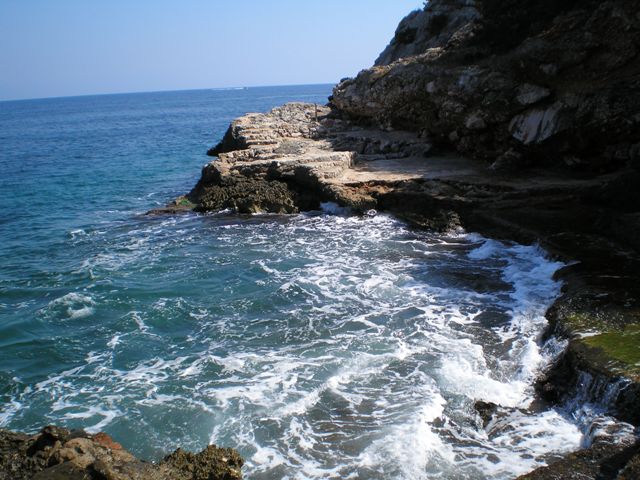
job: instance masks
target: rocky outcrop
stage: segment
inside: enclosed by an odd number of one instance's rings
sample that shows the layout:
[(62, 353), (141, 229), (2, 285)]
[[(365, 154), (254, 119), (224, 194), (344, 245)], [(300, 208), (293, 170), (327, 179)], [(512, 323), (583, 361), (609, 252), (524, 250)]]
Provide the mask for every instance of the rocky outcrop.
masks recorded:
[(480, 13), (476, 7), (475, 2), (467, 0), (451, 0), (446, 2), (431, 2), (428, 8), (413, 11), (401, 21), (389, 46), (383, 51), (375, 62), (375, 66), (388, 65), (401, 58), (409, 57), (421, 54), (429, 49), (446, 45), (457, 33), (462, 31), (468, 24), (480, 18)]
[(465, 155), (484, 159), (499, 166), (521, 169), (532, 164), (596, 171), (613, 170), (631, 161), (638, 163), (640, 140), (640, 18), (634, 0), (596, 1), (543, 1), (511, 0), (506, 2), (462, 0), (434, 0), (422, 11), (412, 13), (401, 24), (393, 41), (374, 67), (340, 83), (334, 90), (332, 104), (344, 114), (383, 128), (408, 129), (430, 138), (432, 142), (452, 148)]
[(292, 213), (318, 206), (317, 195), (309, 195), (308, 192), (320, 188), (320, 182), (336, 177), (352, 165), (353, 153), (332, 150), (331, 143), (324, 138), (327, 122), (321, 122), (329, 112), (328, 107), (300, 104), (290, 104), (274, 109), (268, 114), (250, 114), (234, 121), (220, 144), (209, 151), (210, 155), (219, 156), (218, 160), (211, 163), (204, 168), (200, 182), (188, 196), (202, 210), (217, 210), (232, 208), (242, 213), (274, 212), (279, 213)]
[[(188, 195), (177, 200), (173, 207), (177, 209), (186, 204), (198, 211), (214, 211), (230, 208), (240, 213), (291, 213), (319, 208), (321, 201), (333, 201), (362, 211), (376, 207), (374, 183), (379, 182), (386, 184), (423, 177), (425, 168), (430, 167), (422, 160), (432, 146), (410, 132), (381, 132), (376, 129), (368, 129), (335, 117), (329, 108), (311, 104), (293, 103), (276, 108), (265, 114), (249, 114), (234, 121), (222, 141), (208, 153), (219, 157), (204, 167), (200, 181)], [(359, 188), (371, 182), (371, 193), (368, 188)]]
[(32, 436), (0, 430), (0, 480), (238, 480), (242, 478), (241, 471), (243, 460), (235, 450), (210, 446), (198, 454), (193, 454), (178, 450), (164, 458), (160, 463), (154, 464), (138, 460), (119, 444), (103, 433), (91, 435), (83, 431), (71, 431), (61, 428), (49, 426), (43, 429), (39, 434)]

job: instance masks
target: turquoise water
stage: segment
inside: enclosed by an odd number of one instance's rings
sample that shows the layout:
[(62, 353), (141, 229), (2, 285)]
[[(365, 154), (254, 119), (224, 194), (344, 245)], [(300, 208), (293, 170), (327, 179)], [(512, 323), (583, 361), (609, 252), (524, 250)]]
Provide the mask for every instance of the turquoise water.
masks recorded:
[[(545, 325), (544, 311), (560, 290), (552, 275), (559, 266), (536, 247), (500, 243), (469, 233), (438, 235), (414, 230), (388, 216), (359, 218), (328, 204), (322, 211), (293, 216), (235, 216), (231, 211), (210, 215), (144, 216), (145, 212), (189, 190), (197, 180), (208, 148), (221, 138), (230, 120), (248, 111), (262, 111), (291, 100), (325, 103), (330, 85), (99, 96), (0, 103), (0, 427), (34, 432), (47, 423), (107, 432), (136, 454), (153, 461), (178, 446), (198, 451), (210, 442), (237, 447), (247, 460), (247, 478), (511, 478), (578, 446), (584, 437), (571, 420), (558, 410), (526, 411), (533, 399), (532, 379), (554, 354), (536, 343)], [(494, 401), (505, 407), (506, 417), (489, 431), (482, 428), (473, 407), (474, 400)]]

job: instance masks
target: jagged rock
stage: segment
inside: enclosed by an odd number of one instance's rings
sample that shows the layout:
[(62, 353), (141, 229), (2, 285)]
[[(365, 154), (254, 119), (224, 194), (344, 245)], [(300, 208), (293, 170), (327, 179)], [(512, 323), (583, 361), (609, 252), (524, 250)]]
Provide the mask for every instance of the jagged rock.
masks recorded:
[[(424, 10), (412, 13), (401, 23), (392, 42), (373, 67), (337, 85), (330, 101), (344, 114), (379, 125), (425, 132), (439, 143), (447, 144), (464, 154), (493, 161), (496, 157), (512, 148), (541, 164), (566, 166), (556, 151), (585, 160), (575, 168), (603, 169), (601, 158), (611, 147), (622, 143), (638, 144), (640, 131), (632, 120), (640, 108), (640, 21), (636, 16), (637, 5), (634, 0), (624, 0), (576, 2), (572, 0), (532, 2), (526, 0), (492, 1), (431, 0)], [(616, 168), (628, 161), (628, 156), (610, 155), (606, 168)], [(463, 125), (470, 131), (465, 137), (451, 136)], [(551, 99), (553, 91), (554, 103), (531, 108)]]
[(602, 444), (571, 454), (549, 466), (540, 468), (529, 474), (522, 476), (517, 480), (629, 480), (638, 478), (640, 458), (640, 444), (628, 445)]
[(387, 65), (401, 58), (420, 54), (430, 48), (443, 46), (453, 38), (459, 30), (480, 17), (478, 10), (473, 0), (454, 0), (446, 2), (430, 2), (426, 9), (413, 11), (400, 23), (390, 44), (381, 54), (374, 64), (379, 65)]
[(57, 427), (45, 427), (39, 434), (32, 436), (0, 430), (0, 480), (183, 480), (240, 480), (243, 460), (235, 450), (210, 446), (198, 454), (187, 453), (179, 450), (166, 457), (158, 464), (140, 461), (103, 433), (92, 435), (82, 431), (70, 431)]
[(249, 114), (234, 121), (220, 144), (208, 152), (219, 157), (203, 168), (201, 180), (187, 198), (196, 205), (196, 210), (207, 211), (231, 208), (241, 213), (273, 212), (278, 213), (295, 213), (301, 208), (307, 210), (318, 206), (323, 181), (337, 176), (353, 164), (355, 153), (347, 151), (336, 151), (327, 135), (328, 125), (337, 128), (327, 116), (330, 112), (328, 108), (310, 104), (292, 103), (272, 110), (267, 114)]
[[(333, 201), (358, 210), (365, 211), (376, 207), (376, 200), (363, 188), (357, 187), (372, 181), (392, 182), (422, 177), (431, 166), (425, 159), (433, 147), (428, 140), (416, 133), (399, 131), (388, 132), (359, 126), (335, 117), (330, 109), (310, 104), (292, 103), (275, 109), (265, 114), (250, 114), (234, 121), (221, 143), (209, 151), (217, 154), (218, 158), (204, 167), (200, 181), (185, 200), (198, 211), (213, 211), (231, 208), (240, 213), (257, 213), (261, 212), (290, 213), (318, 208), (321, 201)], [(177, 208), (186, 198), (181, 198), (168, 209)]]

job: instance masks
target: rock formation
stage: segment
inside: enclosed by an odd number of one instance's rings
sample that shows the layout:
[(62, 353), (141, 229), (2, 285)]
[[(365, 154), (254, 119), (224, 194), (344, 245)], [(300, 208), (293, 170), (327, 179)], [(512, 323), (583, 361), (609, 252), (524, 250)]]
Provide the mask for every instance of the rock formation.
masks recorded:
[(378, 60), (376, 66), (340, 83), (334, 90), (332, 104), (343, 113), (379, 126), (417, 131), (435, 143), (452, 148), (468, 156), (486, 159), (497, 167), (521, 168), (533, 164), (596, 171), (609, 171), (640, 160), (640, 63), (637, 58), (640, 47), (640, 20), (635, 0), (597, 1), (505, 1), (441, 0), (430, 2), (424, 11), (414, 12), (401, 23), (391, 44)]
[(83, 431), (71, 431), (51, 426), (44, 428), (38, 435), (32, 436), (0, 430), (0, 480), (238, 480), (242, 478), (240, 470), (244, 461), (235, 450), (210, 446), (198, 454), (192, 454), (178, 449), (157, 464), (139, 461), (104, 433), (90, 435)]
[[(241, 213), (269, 212), (288, 213), (317, 208), (322, 201), (332, 201), (359, 211), (374, 209), (389, 210), (424, 228), (448, 229), (459, 226), (496, 237), (539, 243), (569, 264), (557, 275), (566, 283), (562, 294), (549, 313), (549, 333), (568, 339), (568, 350), (537, 386), (542, 399), (559, 403), (569, 398), (599, 402), (619, 418), (640, 426), (640, 139), (640, 17), (635, 0), (540, 0), (434, 0), (402, 21), (393, 40), (371, 68), (336, 85), (328, 107), (300, 104), (285, 105), (266, 114), (251, 114), (234, 121), (223, 140), (208, 153), (218, 158), (205, 167), (197, 187), (167, 209), (218, 210), (231, 207)], [(543, 469), (526, 478), (558, 478), (558, 472), (592, 478), (636, 478), (638, 465), (637, 445), (595, 445), (560, 462), (557, 469)]]

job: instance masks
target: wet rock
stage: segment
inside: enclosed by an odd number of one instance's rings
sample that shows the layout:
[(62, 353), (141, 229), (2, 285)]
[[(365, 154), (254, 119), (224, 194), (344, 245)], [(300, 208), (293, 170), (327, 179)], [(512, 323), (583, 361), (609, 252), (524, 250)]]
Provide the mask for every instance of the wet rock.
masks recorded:
[(638, 464), (640, 456), (640, 444), (625, 446), (610, 444), (599, 445), (571, 454), (549, 466), (540, 468), (529, 474), (519, 477), (519, 480), (623, 480), (639, 477), (632, 476), (638, 473)]
[(481, 401), (477, 401), (474, 405), (475, 410), (477, 411), (483, 423), (483, 427), (487, 427), (487, 426), (491, 421), (496, 413), (498, 409), (498, 405), (494, 403), (490, 402)]

